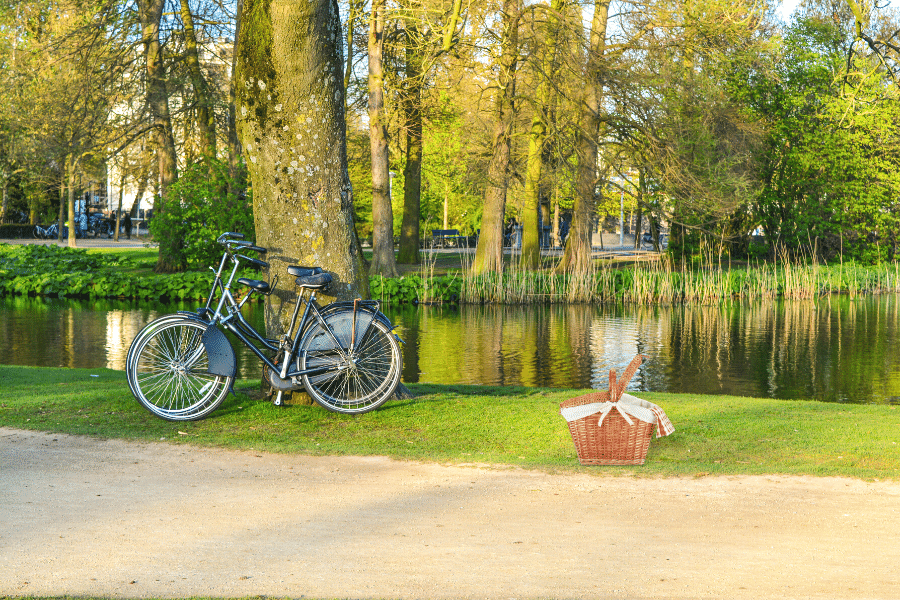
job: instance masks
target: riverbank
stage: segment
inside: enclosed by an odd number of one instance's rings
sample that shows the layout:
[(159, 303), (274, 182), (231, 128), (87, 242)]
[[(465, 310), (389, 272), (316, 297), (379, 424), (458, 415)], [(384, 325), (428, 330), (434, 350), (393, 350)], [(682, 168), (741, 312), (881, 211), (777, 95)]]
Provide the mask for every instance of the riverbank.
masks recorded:
[(285, 454), (383, 456), (398, 459), (453, 464), (493, 464), (553, 472), (612, 473), (646, 477), (690, 477), (782, 474), (849, 477), (867, 480), (900, 478), (900, 461), (896, 433), (900, 427), (900, 411), (893, 405), (856, 405), (686, 394), (650, 393), (640, 395), (662, 407), (677, 429), (674, 435), (652, 440), (646, 463), (639, 467), (580, 467), (568, 429), (558, 410), (560, 402), (584, 392), (541, 388), (407, 384), (417, 398), (389, 402), (382, 409), (356, 417), (334, 414), (316, 406), (277, 407), (258, 397), (256, 380), (237, 383), (238, 396), (229, 396), (211, 417), (200, 422), (170, 423), (152, 416), (130, 395), (123, 372), (100, 369), (66, 369), (0, 366), (0, 421), (9, 427), (143, 442), (162, 441), (176, 445), (264, 451)]
[[(726, 302), (773, 298), (810, 299), (837, 293), (856, 295), (900, 292), (900, 263), (879, 265), (797, 263), (789, 260), (734, 266), (707, 261), (678, 266), (668, 259), (632, 262), (622, 267), (619, 259), (596, 261), (594, 272), (583, 277), (554, 273), (551, 268), (533, 272), (515, 268), (514, 262), (501, 274), (468, 275), (467, 253), (434, 254), (418, 267), (419, 272), (396, 278), (370, 277), (370, 297), (391, 304), (467, 303), (480, 304), (612, 303), (640, 305), (718, 305)], [(0, 244), (0, 294), (102, 298), (192, 300), (204, 299), (211, 285), (208, 270), (165, 275), (154, 274), (155, 249), (70, 249), (51, 244), (42, 245)], [(240, 274), (251, 279), (272, 276), (248, 269)], [(452, 268), (456, 261), (462, 265), (460, 271)]]

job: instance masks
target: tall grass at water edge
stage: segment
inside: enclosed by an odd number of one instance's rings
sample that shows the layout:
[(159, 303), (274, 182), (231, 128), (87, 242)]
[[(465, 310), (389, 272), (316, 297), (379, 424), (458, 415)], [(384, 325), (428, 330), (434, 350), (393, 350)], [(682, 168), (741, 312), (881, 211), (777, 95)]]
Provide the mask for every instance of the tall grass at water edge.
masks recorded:
[(844, 293), (854, 296), (864, 294), (900, 292), (900, 263), (865, 266), (845, 263), (826, 265), (815, 262), (802, 262), (783, 257), (777, 261), (734, 267), (707, 258), (692, 265), (678, 266), (670, 259), (639, 263), (627, 268), (614, 268), (606, 264), (595, 264), (592, 272), (582, 276), (555, 273), (551, 271), (531, 271), (510, 267), (502, 272), (479, 275), (462, 275), (460, 301), (470, 303), (503, 303), (512, 304), (580, 302), (662, 305), (678, 304), (713, 305), (732, 300), (763, 298), (809, 299), (833, 293)]

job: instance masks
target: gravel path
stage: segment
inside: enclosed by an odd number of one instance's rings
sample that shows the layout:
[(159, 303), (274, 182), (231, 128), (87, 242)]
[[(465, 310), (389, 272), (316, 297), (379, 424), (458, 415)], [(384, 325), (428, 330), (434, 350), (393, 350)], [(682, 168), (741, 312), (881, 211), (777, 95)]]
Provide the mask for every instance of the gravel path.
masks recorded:
[(164, 443), (140, 444), (0, 428), (0, 596), (58, 595), (120, 597), (251, 596), (369, 598), (749, 598), (900, 598), (899, 483), (829, 478), (785, 477), (720, 477), (640, 479), (592, 474), (558, 475), (518, 469), (409, 463), (380, 458), (297, 456), (201, 449)]

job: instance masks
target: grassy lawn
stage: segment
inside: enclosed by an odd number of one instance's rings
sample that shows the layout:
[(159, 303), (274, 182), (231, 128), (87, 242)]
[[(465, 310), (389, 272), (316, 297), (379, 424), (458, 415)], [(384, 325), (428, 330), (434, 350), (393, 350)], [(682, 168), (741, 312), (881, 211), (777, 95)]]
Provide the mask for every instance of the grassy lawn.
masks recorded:
[(101, 369), (88, 370), (0, 366), (0, 423), (9, 427), (143, 441), (314, 455), (381, 455), (401, 459), (453, 464), (472, 463), (512, 465), (549, 471), (631, 474), (637, 476), (686, 476), (756, 474), (784, 474), (855, 477), (869, 480), (900, 478), (900, 409), (882, 405), (848, 405), (721, 396), (656, 393), (639, 394), (663, 407), (677, 429), (672, 436), (652, 440), (646, 464), (639, 467), (580, 467), (564, 420), (559, 415), (559, 403), (579, 392), (555, 389), (445, 385), (409, 385), (416, 399), (390, 402), (375, 412), (353, 417), (331, 413), (317, 406), (290, 406), (278, 409), (265, 400), (255, 399), (255, 381), (237, 382), (238, 396), (231, 396), (206, 420), (190, 423), (170, 423), (154, 417), (137, 403), (128, 389), (123, 372)]

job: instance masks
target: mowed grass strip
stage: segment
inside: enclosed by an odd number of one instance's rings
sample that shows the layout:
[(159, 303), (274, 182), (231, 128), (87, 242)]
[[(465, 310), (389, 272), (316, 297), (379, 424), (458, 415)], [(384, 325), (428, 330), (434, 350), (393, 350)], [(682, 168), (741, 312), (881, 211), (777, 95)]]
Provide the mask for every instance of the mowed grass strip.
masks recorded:
[(646, 464), (638, 467), (580, 467), (566, 424), (559, 414), (559, 403), (584, 391), (535, 388), (413, 384), (414, 399), (390, 402), (377, 411), (357, 416), (337, 415), (317, 406), (274, 407), (269, 401), (251, 398), (258, 381), (237, 382), (238, 396), (231, 395), (207, 420), (172, 424), (151, 415), (130, 394), (123, 371), (0, 366), (0, 425), (40, 431), (245, 450), (322, 455), (381, 455), (401, 459), (456, 464), (471, 463), (518, 466), (543, 470), (650, 476), (690, 476), (760, 474), (784, 474), (850, 477), (868, 479), (900, 479), (900, 409), (886, 405), (854, 405), (691, 394), (645, 393), (637, 394), (663, 407), (677, 429), (670, 437), (652, 439)]

